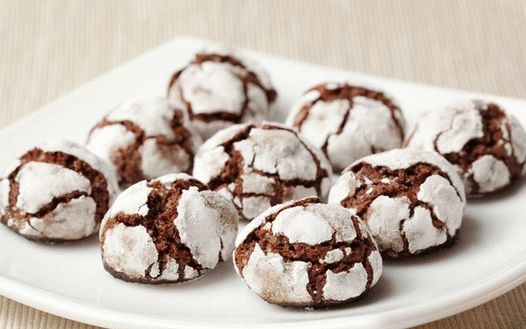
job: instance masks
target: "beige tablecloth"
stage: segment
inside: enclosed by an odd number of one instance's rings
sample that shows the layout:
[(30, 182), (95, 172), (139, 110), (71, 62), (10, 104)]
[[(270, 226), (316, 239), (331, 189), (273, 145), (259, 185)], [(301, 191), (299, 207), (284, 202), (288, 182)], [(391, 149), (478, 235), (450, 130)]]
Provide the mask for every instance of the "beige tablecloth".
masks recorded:
[[(439, 85), (521, 97), (526, 97), (526, 2), (522, 0), (486, 0), (462, 1), (458, 0), (338, 1), (110, 1), (95, 0), (62, 1), (1, 0), (0, 5), (0, 126), (4, 126), (115, 66), (177, 35), (188, 34), (271, 53), (353, 70)], [(503, 296), (467, 312), (426, 325), (421, 328), (526, 328), (526, 285), (522, 285)], [(84, 328), (89, 326), (53, 316), (0, 297), (0, 328)]]

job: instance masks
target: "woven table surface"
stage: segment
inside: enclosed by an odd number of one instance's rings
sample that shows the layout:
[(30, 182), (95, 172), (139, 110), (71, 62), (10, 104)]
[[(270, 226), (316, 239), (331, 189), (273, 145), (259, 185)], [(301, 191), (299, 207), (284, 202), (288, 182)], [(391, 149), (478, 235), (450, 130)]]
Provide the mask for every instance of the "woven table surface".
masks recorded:
[[(0, 4), (0, 127), (7, 125), (78, 86), (145, 51), (179, 35), (191, 35), (229, 44), (316, 63), (395, 78), (455, 88), (526, 98), (526, 0), (472, 0), (322, 1), (250, 1), (115, 1), (93, 0), (60, 1), (2, 0)], [(526, 328), (526, 285), (521, 285), (503, 296), (466, 312), (419, 327), (424, 328)], [(89, 328), (93, 327), (36, 310), (0, 296), (0, 328)]]

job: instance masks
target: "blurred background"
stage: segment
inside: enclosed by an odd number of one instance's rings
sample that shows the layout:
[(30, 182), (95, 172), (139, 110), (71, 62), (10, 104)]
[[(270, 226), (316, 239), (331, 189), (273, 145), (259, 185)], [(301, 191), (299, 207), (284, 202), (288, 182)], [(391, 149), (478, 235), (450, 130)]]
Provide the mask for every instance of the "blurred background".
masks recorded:
[[(178, 35), (190, 35), (306, 61), (405, 80), (516, 97), (526, 97), (526, 0), (405, 0), (390, 1), (302, 0), (294, 1), (262, 0), (212, 1), (174, 0), (170, 1), (38, 0), (0, 0), (0, 128), (108, 70)], [(526, 328), (526, 285), (522, 285), (504, 296), (467, 312), (421, 327), (426, 328)], [(0, 328), (84, 328), (88, 326), (40, 312), (0, 297)]]

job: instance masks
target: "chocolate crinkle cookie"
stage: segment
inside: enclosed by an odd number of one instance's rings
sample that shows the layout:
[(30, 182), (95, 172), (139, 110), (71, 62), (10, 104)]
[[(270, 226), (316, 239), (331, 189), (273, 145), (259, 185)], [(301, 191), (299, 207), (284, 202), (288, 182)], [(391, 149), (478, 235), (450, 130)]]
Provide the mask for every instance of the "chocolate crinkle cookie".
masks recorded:
[(151, 179), (165, 174), (191, 171), (194, 154), (202, 141), (200, 136), (191, 126), (185, 111), (174, 107), (166, 99), (159, 97), (151, 97), (131, 101), (119, 105), (103, 118), (91, 131), (88, 137), (87, 146), (90, 150), (112, 165), (115, 169), (121, 186), (125, 187), (144, 179)]
[(346, 168), (329, 192), (329, 203), (340, 204), (365, 220), (383, 255), (392, 258), (409, 256), (419, 254), (453, 241), (461, 225), (465, 203), (465, 193), (462, 181), (451, 164), (435, 152), (404, 149), (397, 149), (365, 157)]
[(316, 86), (310, 89), (295, 103), (287, 120), (287, 125), (298, 131), (304, 138), (322, 150), (332, 164), (334, 171), (340, 171), (356, 160), (364, 156), (400, 147), (404, 137), (404, 122), (401, 111), (394, 101), (384, 93), (379, 91), (346, 83), (328, 82)]
[(316, 196), (325, 197), (329, 189), (332, 172), (330, 165), (324, 155), (316, 148), (306, 142), (295, 132), (290, 129), (275, 123), (264, 123), (260, 125), (240, 124), (227, 128), (219, 132), (202, 145), (196, 156), (193, 175), (232, 200), (242, 218), (250, 220), (271, 206), (286, 201), (308, 196)]
[(249, 287), (268, 302), (284, 306), (307, 307), (321, 307), (348, 302), (359, 298), (369, 291), (378, 281), (382, 273), (382, 260), (376, 244), (363, 221), (341, 206), (323, 204), (316, 196), (277, 205), (267, 210), (247, 225), (239, 234), (233, 256), (236, 271)]
[(183, 68), (176, 72), (171, 79), (168, 89), (168, 98), (177, 104), (187, 108), (191, 120), (204, 138), (208, 138), (219, 130), (236, 123), (249, 122), (259, 123), (264, 120), (268, 119), (277, 95), (266, 72), (256, 63), (235, 53), (231, 50), (219, 48), (205, 50), (196, 54), (192, 60)]
[(237, 213), (231, 201), (212, 191), (204, 184), (188, 175), (180, 173), (166, 175), (153, 180), (138, 182), (122, 192), (104, 218), (100, 232), (100, 245), (102, 258), (105, 269), (115, 277), (127, 281), (147, 283), (180, 282), (194, 279), (201, 276), (229, 257), (234, 247), (234, 242), (237, 232)]
[(24, 154), (12, 164), (0, 182), (0, 214), (1, 222), (16, 232), (28, 239), (52, 243), (76, 240), (84, 238), (96, 233), (103, 217), (118, 192), (118, 187), (114, 172), (106, 163), (84, 148), (76, 144), (68, 142), (56, 141), (32, 149)]
[(468, 195), (477, 195), (484, 194), (498, 190), (508, 185), (525, 173), (526, 155), (526, 133), (524, 129), (514, 116), (505, 112), (498, 104), (474, 100), (462, 102), (455, 105), (440, 109), (424, 114), (417, 123), (406, 143), (409, 148), (436, 151), (445, 157), (448, 161), (454, 165), (464, 182)]

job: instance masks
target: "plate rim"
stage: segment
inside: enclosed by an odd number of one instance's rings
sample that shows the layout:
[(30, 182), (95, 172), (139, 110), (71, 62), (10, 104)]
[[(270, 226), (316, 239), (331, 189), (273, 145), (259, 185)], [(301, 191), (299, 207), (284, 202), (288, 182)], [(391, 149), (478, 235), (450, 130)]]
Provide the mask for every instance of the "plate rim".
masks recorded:
[[(402, 328), (430, 322), (460, 313), (485, 303), (513, 289), (526, 281), (526, 259), (503, 271), (496, 272), (493, 276), (477, 285), (460, 290), (455, 294), (436, 298), (431, 302), (421, 303), (417, 305), (376, 313), (373, 318), (367, 315), (341, 316), (334, 318), (287, 322), (287, 328), (318, 328), (322, 326), (327, 329), (339, 328), (350, 325), (345, 319), (352, 319), (352, 325), (361, 328)], [(194, 321), (175, 319), (163, 320), (151, 316), (131, 314), (123, 311), (109, 310), (39, 288), (32, 286), (0, 273), (0, 295), (42, 311), (73, 320), (98, 326), (109, 326), (117, 328), (170, 328), (175, 326), (193, 329), (209, 328), (211, 324), (218, 328), (265, 328), (273, 324), (266, 324), (247, 322), (228, 322)], [(136, 56), (106, 72), (101, 74), (48, 103), (31, 113), (5, 126), (0, 128), (0, 135), (8, 134), (18, 126), (52, 109), (55, 105), (75, 96), (92, 87), (106, 77), (127, 69), (169, 44), (209, 44), (213, 41), (186, 35), (180, 35), (164, 42), (157, 46)], [(447, 92), (480, 94), (486, 97), (493, 95), (466, 90), (443, 87), (386, 77), (317, 64), (240, 47), (238, 48), (284, 61), (290, 61), (329, 70), (340, 70), (352, 74), (362, 75), (383, 80), (435, 89)], [(512, 101), (526, 101), (520, 98), (494, 95), (495, 97)]]
[[(348, 325), (347, 319), (352, 319), (353, 327), (362, 328), (404, 328), (430, 322), (462, 312), (484, 303), (503, 294), (526, 281), (526, 261), (510, 268), (503, 274), (496, 275), (488, 281), (482, 282), (474, 288), (466, 288), (453, 295), (439, 297), (432, 302), (422, 303), (418, 305), (378, 313), (372, 318), (366, 315), (342, 316), (335, 318), (287, 322), (287, 328), (315, 328), (336, 329)], [(106, 326), (116, 328), (172, 328), (176, 326), (180, 328), (201, 329), (208, 328), (212, 325), (216, 328), (266, 328), (271, 325), (252, 322), (232, 322), (192, 321), (175, 319), (161, 320), (152, 316), (136, 315), (120, 311), (108, 310), (59, 295), (0, 275), (0, 294), (8, 298), (43, 311), (73, 320), (99, 326)]]

